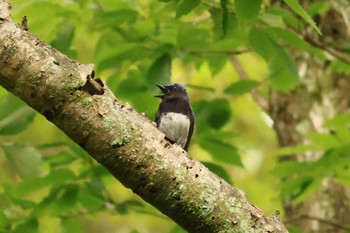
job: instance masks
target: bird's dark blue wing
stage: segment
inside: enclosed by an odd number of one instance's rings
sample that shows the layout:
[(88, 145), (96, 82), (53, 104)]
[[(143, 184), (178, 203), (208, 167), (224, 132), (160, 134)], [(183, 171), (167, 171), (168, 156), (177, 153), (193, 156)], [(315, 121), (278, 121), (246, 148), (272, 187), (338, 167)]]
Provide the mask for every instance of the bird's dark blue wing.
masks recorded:
[(190, 117), (190, 126), (188, 134), (188, 138), (186, 144), (184, 148), (184, 150), (188, 151), (188, 148), (190, 144), (191, 139), (194, 129), (194, 118), (193, 111), (192, 114), (188, 117)]
[(156, 113), (155, 121), (157, 125), (158, 128), (160, 124), (160, 122), (161, 115), (160, 111), (160, 107)]

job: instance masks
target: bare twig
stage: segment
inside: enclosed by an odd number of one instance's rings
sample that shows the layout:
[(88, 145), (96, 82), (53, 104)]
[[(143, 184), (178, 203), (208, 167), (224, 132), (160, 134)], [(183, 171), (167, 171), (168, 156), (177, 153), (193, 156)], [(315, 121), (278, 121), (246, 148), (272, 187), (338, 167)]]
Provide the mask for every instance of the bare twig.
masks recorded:
[(23, 30), (28, 31), (29, 30), (28, 25), (28, 23), (27, 16), (23, 16), (21, 23), (21, 25), (23, 29)]
[(186, 50), (186, 53), (197, 55), (206, 54), (218, 54), (225, 55), (225, 54), (229, 55), (233, 54), (235, 55), (239, 55), (244, 53), (251, 52), (251, 50), (249, 49), (244, 49), (235, 51), (217, 50)]
[(336, 228), (349, 231), (350, 230), (350, 226), (348, 226), (333, 222), (320, 218), (307, 215), (299, 215), (301, 216), (284, 221), (285, 224), (287, 224), (295, 222), (302, 220), (312, 220), (317, 221), (324, 224), (332, 226)]
[[(236, 70), (241, 80), (248, 80), (250, 79), (248, 75), (237, 58), (236, 59), (236, 54), (230, 54), (230, 60), (232, 64)], [(253, 98), (260, 106), (264, 111), (267, 111), (268, 109), (268, 103), (257, 89), (252, 89), (250, 92)]]
[(345, 62), (350, 63), (350, 56), (347, 54), (339, 50), (332, 47), (329, 47), (307, 36), (305, 36), (304, 39), (312, 45), (321, 49), (327, 52), (337, 58), (344, 61)]

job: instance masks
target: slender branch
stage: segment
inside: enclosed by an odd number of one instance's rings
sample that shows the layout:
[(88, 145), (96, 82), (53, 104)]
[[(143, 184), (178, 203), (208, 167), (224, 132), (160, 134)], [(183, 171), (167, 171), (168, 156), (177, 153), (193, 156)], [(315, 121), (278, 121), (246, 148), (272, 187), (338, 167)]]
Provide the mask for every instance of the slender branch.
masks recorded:
[(318, 221), (319, 222), (328, 225), (332, 226), (339, 229), (350, 231), (350, 226), (348, 226), (336, 223), (320, 218), (307, 215), (301, 215), (295, 218), (289, 219), (285, 221), (285, 224), (287, 224), (295, 222), (302, 220)]
[[(243, 49), (245, 50), (240, 50), (229, 52), (231, 51), (221, 51), (201, 50), (194, 50), (186, 51), (187, 53), (192, 54), (198, 55), (207, 54), (227, 54), (230, 58), (230, 60), (232, 64), (236, 70), (241, 80), (248, 80), (250, 79), (248, 75), (245, 71), (241, 64), (236, 57), (236, 56), (244, 53), (251, 52), (251, 50), (249, 49)], [(257, 89), (252, 89), (250, 93), (253, 98), (259, 105), (264, 111), (268, 111), (268, 103), (265, 99)]]
[[(230, 59), (233, 66), (236, 70), (241, 80), (248, 80), (250, 79), (248, 74), (246, 72), (241, 64), (238, 59), (237, 59), (235, 54), (230, 54)], [(251, 95), (253, 98), (260, 106), (264, 111), (268, 111), (268, 103), (258, 90), (254, 88), (250, 91)]]
[(312, 39), (312, 38), (308, 36), (304, 36), (304, 39), (312, 45), (321, 49), (327, 52), (340, 60), (344, 61), (345, 62), (350, 64), (350, 55), (347, 54), (339, 50), (332, 47), (327, 46), (317, 41)]
[(243, 49), (241, 50), (232, 51), (222, 50), (186, 50), (185, 52), (189, 54), (197, 55), (210, 54), (228, 55), (235, 54), (233, 55), (238, 55), (250, 52), (252, 51), (249, 49)]

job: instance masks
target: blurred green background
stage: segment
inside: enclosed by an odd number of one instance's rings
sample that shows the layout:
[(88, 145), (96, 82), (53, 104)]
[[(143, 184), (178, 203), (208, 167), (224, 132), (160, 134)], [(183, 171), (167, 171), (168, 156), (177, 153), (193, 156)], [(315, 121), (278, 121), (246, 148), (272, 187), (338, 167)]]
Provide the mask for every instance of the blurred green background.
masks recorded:
[[(269, 172), (275, 167), (277, 143), (271, 120), (251, 96), (251, 90), (255, 88), (266, 98), (271, 87), (287, 91), (297, 85), (296, 66), (275, 40), (275, 31), (267, 31), (275, 26), (284, 27), (283, 16), (291, 16), (286, 11), (262, 5), (262, 1), (256, 0), (246, 3), (242, 1), (202, 1), (108, 0), (39, 0), (35, 1), (11, 0), (13, 21), (20, 23), (23, 16), (27, 16), (29, 31), (67, 56), (82, 63), (94, 63), (97, 76), (107, 81), (110, 88), (121, 101), (128, 102), (139, 112), (143, 112), (153, 121), (160, 100), (152, 97), (160, 92), (154, 84), (182, 83), (186, 88), (195, 111), (195, 131), (189, 153), (196, 159), (201, 161), (213, 171), (236, 187), (244, 190), (249, 201), (262, 209), (265, 214), (273, 214), (278, 208), (282, 212), (279, 179)], [(175, 233), (184, 231), (165, 216), (123, 186), (44, 117), (36, 113), (15, 97), (1, 89), (0, 94), (0, 190), (0, 232), (43, 232), (50, 233), (73, 232), (106, 232), (131, 233), (164, 232)], [(230, 57), (234, 55), (250, 80), (242, 80), (242, 74), (238, 73)], [(274, 79), (273, 75), (283, 73), (283, 79)], [(269, 47), (276, 49), (277, 53), (270, 56)]]

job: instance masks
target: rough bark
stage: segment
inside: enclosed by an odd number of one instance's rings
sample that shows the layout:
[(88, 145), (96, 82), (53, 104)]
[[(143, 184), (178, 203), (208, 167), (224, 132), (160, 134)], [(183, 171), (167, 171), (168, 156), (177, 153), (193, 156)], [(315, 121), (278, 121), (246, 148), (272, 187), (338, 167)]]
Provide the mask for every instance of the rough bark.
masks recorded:
[[(346, 75), (327, 71), (327, 61), (313, 57), (308, 53), (293, 51), (292, 54), (298, 65), (305, 72), (300, 72), (300, 85), (298, 89), (288, 94), (275, 91), (271, 92), (269, 103), (271, 107), (270, 112), (279, 141), (280, 147), (300, 145), (308, 143), (303, 132), (298, 131), (298, 125), (307, 123), (310, 127), (310, 132), (327, 133), (322, 126), (324, 121), (338, 114), (348, 112), (350, 100), (349, 92), (350, 78)], [(350, 189), (336, 182), (333, 178), (329, 177), (324, 180), (320, 189), (301, 203), (284, 202), (286, 216), (290, 223), (299, 227), (304, 232), (344, 232), (344, 226), (348, 225), (350, 217)], [(340, 48), (350, 37), (349, 19), (348, 14), (349, 4), (344, 1), (333, 1), (330, 10), (323, 15), (317, 16), (317, 21), (324, 36), (319, 36), (309, 28), (300, 34), (304, 35), (305, 39), (315, 46), (319, 47), (335, 58), (349, 62), (349, 55)], [(322, 154), (313, 152), (287, 158), (302, 161), (312, 161), (318, 159)], [(300, 1), (306, 9), (314, 1), (310, 0)], [(280, 0), (275, 2), (280, 5)]]
[(287, 232), (277, 214), (267, 217), (256, 207), (248, 203), (244, 193), (240, 190), (234, 188), (211, 172), (199, 162), (193, 159), (177, 145), (171, 145), (150, 121), (119, 101), (115, 97), (104, 83), (94, 79), (93, 65), (83, 65), (66, 57), (25, 30), (20, 26), (12, 22), (9, 15), (10, 8), (4, 0), (0, 0), (0, 85), (19, 97), (53, 123), (83, 148), (95, 159), (104, 166), (123, 184), (190, 232)]

